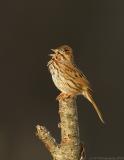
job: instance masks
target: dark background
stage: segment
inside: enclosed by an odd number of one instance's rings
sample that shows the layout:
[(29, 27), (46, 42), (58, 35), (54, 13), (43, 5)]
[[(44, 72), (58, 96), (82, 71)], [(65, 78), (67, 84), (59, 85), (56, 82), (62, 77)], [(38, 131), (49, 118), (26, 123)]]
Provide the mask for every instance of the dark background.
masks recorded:
[(103, 113), (106, 124), (102, 125), (93, 109), (92, 108), (90, 103), (82, 97), (78, 97), (78, 106), (80, 129), (80, 136), (82, 141), (86, 144), (88, 157), (111, 157), (124, 156), (124, 123), (124, 106), (123, 97), (124, 87), (123, 89), (124, 77), (123, 71), (124, 65), (124, 1), (118, 0), (79, 0), (75, 1), (69, 0), (38, 0), (34, 1), (30, 0), (7, 0), (3, 1), (0, 1), (0, 160), (46, 160), (50, 159), (50, 155), (44, 146), (35, 136), (35, 126), (38, 124), (43, 124), (48, 128), (58, 141), (60, 140), (60, 131), (57, 127), (57, 123), (59, 122), (58, 109), (58, 104), (55, 99), (59, 92), (54, 86), (46, 65), (49, 59), (48, 55), (51, 49), (63, 44), (69, 44), (74, 50), (75, 59), (76, 63), (88, 78), (92, 85), (94, 92), (94, 97)]

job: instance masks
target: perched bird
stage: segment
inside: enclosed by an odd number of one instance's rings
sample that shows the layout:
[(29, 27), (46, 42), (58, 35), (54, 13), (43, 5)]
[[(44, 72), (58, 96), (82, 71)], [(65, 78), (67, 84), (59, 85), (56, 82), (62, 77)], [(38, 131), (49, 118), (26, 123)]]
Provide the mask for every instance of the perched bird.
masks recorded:
[(73, 51), (72, 48), (67, 45), (63, 45), (55, 49), (51, 49), (53, 53), (49, 55), (52, 57), (50, 61), (49, 61), (47, 65), (52, 76), (53, 81), (55, 85), (61, 92), (59, 96), (57, 98), (58, 100), (64, 98), (70, 97), (71, 96), (82, 95), (91, 102), (99, 117), (103, 124), (104, 122), (101, 112), (99, 110), (95, 102), (92, 97), (91, 92), (92, 91), (90, 85), (90, 84), (85, 75), (78, 69), (74, 63), (73, 55)]

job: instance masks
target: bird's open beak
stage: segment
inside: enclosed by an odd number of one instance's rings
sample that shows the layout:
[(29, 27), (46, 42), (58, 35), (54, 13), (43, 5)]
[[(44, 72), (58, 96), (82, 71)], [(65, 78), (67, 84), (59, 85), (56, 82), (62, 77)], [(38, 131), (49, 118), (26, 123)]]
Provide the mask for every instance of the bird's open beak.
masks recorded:
[(53, 57), (55, 54), (49, 54), (49, 56)]
[(51, 51), (55, 52), (51, 54), (48, 55), (52, 57), (56, 54), (57, 50), (55, 49), (51, 49)]
[(56, 49), (51, 49), (51, 52), (52, 50), (55, 54), (56, 53)]

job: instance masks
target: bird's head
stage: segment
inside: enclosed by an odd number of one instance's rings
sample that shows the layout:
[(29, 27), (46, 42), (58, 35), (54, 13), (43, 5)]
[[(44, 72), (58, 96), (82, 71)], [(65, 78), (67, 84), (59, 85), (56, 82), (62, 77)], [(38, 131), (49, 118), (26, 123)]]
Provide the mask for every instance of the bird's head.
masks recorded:
[(51, 58), (54, 58), (59, 61), (64, 62), (73, 62), (73, 53), (72, 48), (67, 45), (63, 45), (55, 49), (50, 49), (54, 52), (53, 53), (49, 55), (53, 57)]

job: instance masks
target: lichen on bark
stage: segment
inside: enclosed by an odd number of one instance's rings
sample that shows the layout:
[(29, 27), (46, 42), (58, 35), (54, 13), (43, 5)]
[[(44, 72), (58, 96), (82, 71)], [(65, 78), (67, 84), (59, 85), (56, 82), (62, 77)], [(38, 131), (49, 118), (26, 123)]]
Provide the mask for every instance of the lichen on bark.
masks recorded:
[(80, 141), (79, 132), (78, 117), (76, 101), (76, 97), (67, 97), (69, 98), (59, 100), (59, 108), (60, 122), (58, 125), (58, 126), (61, 130), (61, 139), (60, 144), (57, 144), (56, 140), (54, 139), (44, 126), (41, 126), (37, 125), (37, 133), (36, 133), (39, 138), (45, 145), (51, 154), (53, 158), (53, 160), (76, 160), (85, 159), (85, 157), (83, 157), (82, 158)]

